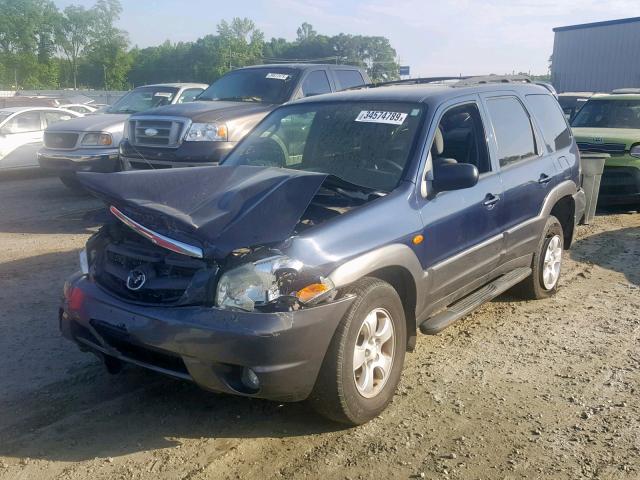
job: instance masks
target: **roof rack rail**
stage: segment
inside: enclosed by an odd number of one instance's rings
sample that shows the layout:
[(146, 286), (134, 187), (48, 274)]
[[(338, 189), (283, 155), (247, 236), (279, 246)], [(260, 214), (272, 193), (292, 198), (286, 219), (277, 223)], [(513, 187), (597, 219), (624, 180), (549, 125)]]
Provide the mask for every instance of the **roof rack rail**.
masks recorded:
[(385, 86), (400, 85), (439, 83), (452, 80), (461, 80), (471, 77), (463, 76), (440, 76), (438, 77), (423, 77), (388, 81), (361, 85), (349, 88), (351, 90), (366, 88), (373, 88)]
[(498, 83), (533, 83), (531, 79), (527, 76), (521, 75), (487, 75), (483, 76), (467, 77), (456, 84), (456, 86), (468, 86), (481, 84)]
[(618, 88), (620, 89), (615, 89), (611, 91), (611, 94), (640, 94), (640, 88)]

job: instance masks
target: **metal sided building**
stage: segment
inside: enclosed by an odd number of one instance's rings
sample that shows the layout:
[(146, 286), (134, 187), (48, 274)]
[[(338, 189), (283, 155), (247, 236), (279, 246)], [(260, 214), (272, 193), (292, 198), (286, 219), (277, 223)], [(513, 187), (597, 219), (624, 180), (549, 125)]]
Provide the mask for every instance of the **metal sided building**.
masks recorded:
[(553, 28), (555, 34), (551, 72), (552, 83), (558, 92), (579, 91), (608, 92), (614, 89), (632, 87), (640, 88), (640, 17)]

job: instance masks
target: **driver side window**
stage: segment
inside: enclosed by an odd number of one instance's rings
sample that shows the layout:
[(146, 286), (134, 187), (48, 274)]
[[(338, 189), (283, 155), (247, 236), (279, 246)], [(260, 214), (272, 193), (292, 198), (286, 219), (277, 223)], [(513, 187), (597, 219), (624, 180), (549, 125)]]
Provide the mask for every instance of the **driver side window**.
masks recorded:
[(455, 163), (465, 163), (475, 165), (480, 174), (491, 171), (491, 164), (487, 149), (485, 132), (477, 103), (467, 103), (452, 108), (445, 112), (441, 119), (435, 135), (431, 150), (434, 173), (436, 177), (438, 166)]

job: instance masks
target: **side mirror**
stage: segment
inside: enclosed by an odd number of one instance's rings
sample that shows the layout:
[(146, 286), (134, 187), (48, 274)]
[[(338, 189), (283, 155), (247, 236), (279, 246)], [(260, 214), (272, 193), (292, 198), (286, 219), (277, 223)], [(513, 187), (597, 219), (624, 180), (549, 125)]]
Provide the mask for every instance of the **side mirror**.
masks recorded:
[(432, 183), (433, 187), (436, 192), (448, 191), (464, 189), (472, 187), (477, 184), (479, 177), (479, 173), (475, 165), (464, 163), (453, 163), (451, 164), (445, 164), (434, 167), (434, 178)]

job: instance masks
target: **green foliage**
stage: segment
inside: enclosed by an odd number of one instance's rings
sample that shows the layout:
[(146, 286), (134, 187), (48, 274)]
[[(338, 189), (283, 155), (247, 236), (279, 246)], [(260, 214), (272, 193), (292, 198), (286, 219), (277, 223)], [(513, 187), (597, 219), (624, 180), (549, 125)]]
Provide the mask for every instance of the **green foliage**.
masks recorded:
[(19, 88), (60, 88), (69, 86), (114, 89), (124, 89), (141, 84), (185, 81), (212, 82), (231, 69), (254, 64), (287, 61), (352, 64), (366, 68), (374, 82), (397, 78), (398, 68), (395, 51), (385, 37), (343, 34), (332, 36), (321, 35), (306, 21), (297, 29), (295, 42), (276, 37), (266, 42), (263, 34), (249, 18), (233, 18), (230, 22), (223, 20), (217, 25), (216, 33), (207, 35), (192, 42), (164, 43), (153, 47), (129, 49), (128, 34), (115, 26), (122, 12), (121, 0), (97, 0), (93, 7), (88, 8), (78, 5), (69, 5), (60, 12), (51, 0), (0, 0), (0, 88), (16, 88), (16, 78)]
[(297, 41), (289, 42), (283, 39), (273, 39), (265, 45), (264, 51), (266, 59), (286, 59), (306, 61), (316, 59), (320, 62), (327, 63), (337, 63), (355, 65), (366, 68), (370, 76), (374, 82), (397, 79), (399, 66), (396, 61), (396, 52), (385, 37), (342, 34), (330, 37), (318, 34), (311, 25), (305, 22), (297, 31)]

